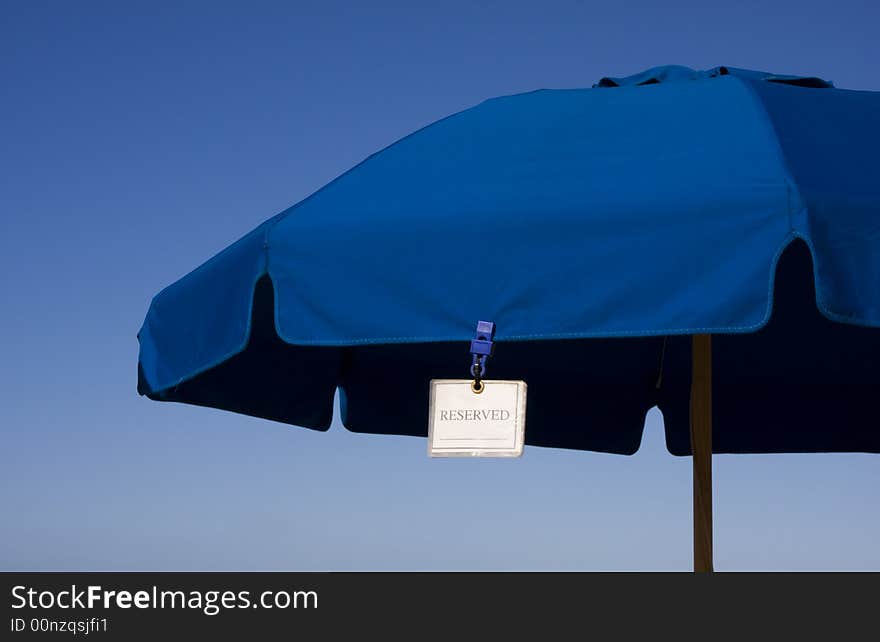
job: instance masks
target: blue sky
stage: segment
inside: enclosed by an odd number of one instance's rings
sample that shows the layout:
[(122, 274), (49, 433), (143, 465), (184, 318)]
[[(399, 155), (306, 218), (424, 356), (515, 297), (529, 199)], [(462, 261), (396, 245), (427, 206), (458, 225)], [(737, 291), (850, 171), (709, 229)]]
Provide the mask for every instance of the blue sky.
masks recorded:
[[(270, 216), (299, 200), (375, 150), (421, 126), (492, 96), (547, 87), (585, 87), (606, 75), (625, 75), (665, 63), (703, 68), (724, 65), (829, 78), (840, 87), (880, 90), (876, 69), (880, 5), (873, 2), (686, 2), (202, 3), (0, 2), (0, 129), (0, 258), (3, 281), (0, 376), (0, 570), (369, 570), (468, 569), (687, 570), (691, 564), (691, 462), (666, 453), (659, 411), (649, 413), (641, 451), (630, 457), (530, 448), (516, 461), (428, 460), (422, 439), (349, 434), (337, 424), (324, 434), (208, 409), (151, 402), (136, 395), (137, 332), (153, 294)], [(877, 455), (716, 456), (715, 460), (715, 555), (720, 569), (880, 569)]]

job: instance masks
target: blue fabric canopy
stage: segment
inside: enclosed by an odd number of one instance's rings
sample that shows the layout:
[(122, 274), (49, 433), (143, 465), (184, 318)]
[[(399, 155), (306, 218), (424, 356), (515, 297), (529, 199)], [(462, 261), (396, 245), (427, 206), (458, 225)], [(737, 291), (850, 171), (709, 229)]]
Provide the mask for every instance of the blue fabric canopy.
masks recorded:
[(420, 435), (427, 433), (427, 388), (430, 378), (467, 378), (468, 346), (478, 319), (496, 322), (498, 347), (488, 376), (527, 380), (529, 391), (526, 443), (631, 454), (639, 445), (645, 412), (656, 404), (663, 410), (670, 452), (688, 455), (689, 343), (683, 335), (715, 333), (715, 452), (880, 451), (880, 425), (875, 404), (880, 381), (880, 93), (837, 89), (825, 80), (719, 67), (708, 71), (663, 66), (626, 78), (603, 78), (590, 89), (543, 90), (492, 99), (429, 125), (376, 153), (296, 205), (277, 215), (154, 297), (140, 333), (139, 390), (151, 398), (207, 405), (318, 429), (329, 427), (335, 390), (341, 390), (343, 423), (354, 431)]

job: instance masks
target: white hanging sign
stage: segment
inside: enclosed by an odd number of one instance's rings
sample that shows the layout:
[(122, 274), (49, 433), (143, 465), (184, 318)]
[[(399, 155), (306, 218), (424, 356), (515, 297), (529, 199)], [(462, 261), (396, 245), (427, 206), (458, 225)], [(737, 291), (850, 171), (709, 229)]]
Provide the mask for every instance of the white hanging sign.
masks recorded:
[(431, 381), (429, 410), (428, 453), (430, 457), (518, 457), (523, 454), (527, 387), (525, 381), (497, 380), (480, 380), (477, 385), (473, 380), (440, 379)]

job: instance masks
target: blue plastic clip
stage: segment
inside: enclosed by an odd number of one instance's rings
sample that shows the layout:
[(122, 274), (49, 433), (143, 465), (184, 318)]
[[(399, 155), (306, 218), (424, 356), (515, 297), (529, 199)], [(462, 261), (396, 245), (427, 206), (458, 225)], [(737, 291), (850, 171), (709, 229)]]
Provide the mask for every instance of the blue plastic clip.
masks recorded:
[(494, 350), (494, 345), (493, 341), (495, 333), (495, 324), (492, 322), (482, 321), (478, 321), (476, 331), (475, 339), (471, 341), (472, 364), (470, 370), (471, 374), (477, 382), (486, 375), (486, 363), (488, 359), (492, 354)]

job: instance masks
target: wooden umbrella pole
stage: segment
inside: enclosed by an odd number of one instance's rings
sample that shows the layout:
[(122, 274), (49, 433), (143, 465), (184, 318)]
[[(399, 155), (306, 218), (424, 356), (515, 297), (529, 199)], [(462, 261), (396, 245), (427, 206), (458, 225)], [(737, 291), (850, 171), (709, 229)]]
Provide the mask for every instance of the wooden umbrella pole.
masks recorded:
[(701, 334), (692, 336), (692, 377), (690, 403), (690, 435), (693, 465), (694, 566), (694, 572), (713, 572), (712, 469), (712, 390), (711, 335)]

